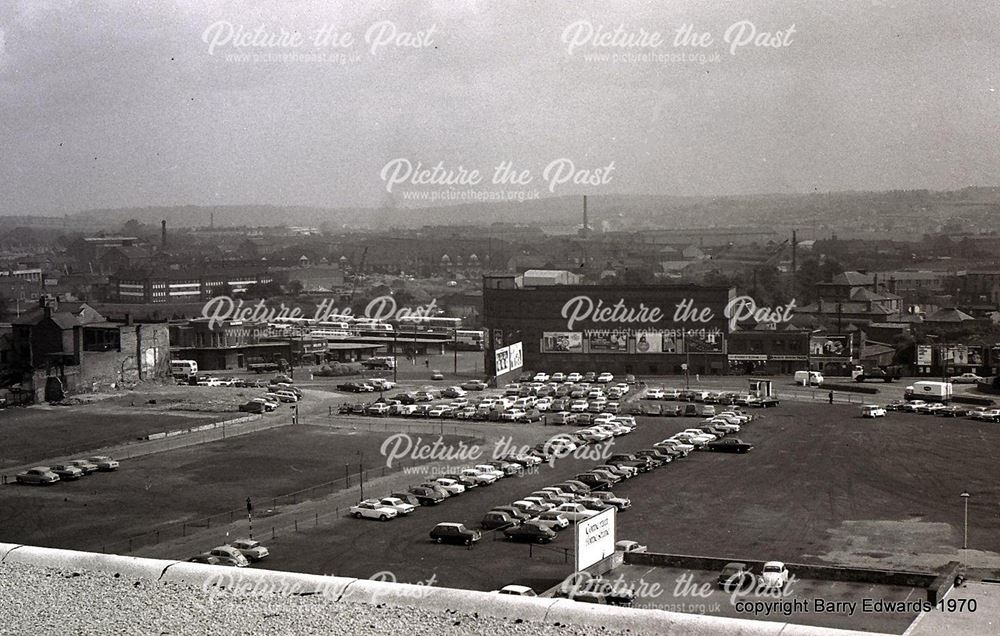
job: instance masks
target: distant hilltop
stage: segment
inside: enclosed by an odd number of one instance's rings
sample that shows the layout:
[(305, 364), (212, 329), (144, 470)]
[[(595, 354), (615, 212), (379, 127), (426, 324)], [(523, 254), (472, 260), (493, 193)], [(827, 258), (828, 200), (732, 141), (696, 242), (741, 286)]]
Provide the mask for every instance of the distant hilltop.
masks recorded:
[[(880, 192), (851, 192), (683, 197), (662, 195), (588, 195), (589, 226), (598, 230), (639, 230), (645, 228), (704, 228), (740, 226), (825, 227), (847, 239), (852, 233), (879, 231), (914, 233), (943, 231), (950, 221), (966, 232), (986, 232), (1000, 229), (1000, 187), (973, 187), (952, 191), (904, 190)], [(267, 205), (188, 206), (96, 209), (58, 217), (24, 216), (4, 216), (4, 226), (63, 228), (76, 231), (120, 225), (131, 219), (154, 226), (165, 219), (170, 227), (243, 227), (287, 225), (315, 227), (327, 232), (358, 229), (415, 228), (430, 225), (489, 225), (497, 222), (547, 226), (582, 227), (582, 196), (561, 196), (521, 202), (471, 203), (432, 207), (331, 208)]]

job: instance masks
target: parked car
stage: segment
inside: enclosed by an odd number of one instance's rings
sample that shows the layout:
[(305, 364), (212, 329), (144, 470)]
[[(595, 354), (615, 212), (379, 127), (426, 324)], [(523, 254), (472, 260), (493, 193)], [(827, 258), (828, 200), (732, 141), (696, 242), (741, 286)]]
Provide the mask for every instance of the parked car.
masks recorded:
[(97, 466), (99, 471), (106, 472), (114, 471), (118, 469), (120, 465), (118, 461), (106, 456), (92, 456), (87, 458), (87, 461)]
[(555, 531), (542, 525), (535, 521), (527, 521), (523, 523), (504, 530), (504, 536), (508, 539), (516, 541), (526, 541), (540, 543), (549, 543), (557, 536)]
[(228, 545), (225, 545), (214, 548), (206, 554), (209, 556), (216, 557), (219, 561), (219, 565), (229, 565), (237, 567), (245, 567), (249, 566), (249, 559), (245, 556), (236, 548)]
[(417, 486), (409, 488), (409, 493), (416, 497), (420, 504), (421, 505), (435, 505), (443, 501), (447, 497), (435, 489), (423, 486)]
[(494, 510), (486, 513), (481, 520), (481, 527), (486, 530), (492, 530), (520, 524), (522, 519), (513, 517), (508, 513), (501, 511)]
[(357, 518), (366, 518), (377, 519), (381, 521), (388, 521), (396, 517), (398, 513), (395, 509), (390, 507), (381, 505), (378, 501), (372, 500), (366, 500), (360, 502), (350, 508), (350, 513)]
[(576, 522), (587, 519), (596, 515), (599, 511), (586, 508), (584, 505), (576, 503), (565, 503), (555, 508), (554, 511), (562, 515), (571, 521)]
[(899, 407), (901, 411), (911, 412), (915, 413), (922, 407), (926, 406), (928, 404), (922, 400), (911, 400), (904, 403)]
[(596, 378), (596, 382), (604, 384), (611, 383), (614, 379), (614, 375), (609, 372), (603, 372)]
[(468, 529), (461, 523), (444, 522), (438, 524), (431, 530), (430, 535), (431, 539), (438, 543), (443, 543), (445, 542), (462, 544), (470, 546), (480, 540), (482, 535), (478, 530), (472, 530)]
[(416, 508), (416, 506), (399, 498), (389, 496), (376, 501), (382, 506), (394, 509), (400, 516), (411, 514)]
[(17, 483), (29, 485), (49, 485), (60, 481), (60, 477), (46, 466), (40, 466), (28, 469), (17, 474), (15, 478)]
[(392, 492), (389, 496), (400, 500), (405, 503), (415, 506), (419, 506), (424, 505), (414, 493), (404, 492)]
[(237, 550), (251, 562), (257, 562), (269, 556), (269, 550), (259, 542), (251, 539), (238, 539), (229, 543), (229, 546)]
[(531, 597), (537, 597), (537, 593), (530, 587), (518, 585), (506, 585), (497, 592), (498, 594)]
[(98, 472), (98, 466), (90, 461), (83, 459), (76, 459), (69, 462), (67, 462), (71, 465), (81, 469), (84, 475), (88, 475), (94, 472)]
[(975, 384), (984, 380), (984, 378), (974, 373), (968, 372), (950, 378), (950, 382), (957, 384)]
[(884, 407), (873, 405), (862, 406), (861, 413), (861, 417), (871, 418), (884, 417), (888, 414)]
[(187, 562), (204, 564), (211, 565), (222, 565), (219, 558), (206, 553), (194, 556), (188, 559)]
[(706, 445), (706, 449), (710, 451), (720, 452), (741, 453), (746, 453), (753, 449), (753, 445), (745, 442), (737, 438), (726, 438), (711, 442)]
[(55, 473), (61, 481), (70, 481), (79, 479), (84, 476), (83, 470), (71, 464), (57, 464), (50, 467), (51, 472)]
[(481, 380), (470, 380), (460, 385), (463, 390), (470, 391), (483, 391), (488, 387), (487, 383)]
[(456, 495), (464, 493), (466, 490), (466, 486), (453, 479), (445, 477), (440, 477), (435, 480), (441, 487), (452, 495)]
[(764, 564), (761, 580), (765, 588), (776, 589), (782, 589), (788, 581), (789, 574), (783, 562), (777, 561), (770, 561)]
[(969, 411), (968, 407), (965, 407), (957, 405), (951, 405), (935, 413), (935, 415), (945, 417), (962, 417), (967, 415)]
[(718, 577), (717, 582), (718, 586), (723, 590), (727, 592), (737, 590), (752, 590), (755, 584), (755, 578), (748, 565), (740, 562), (730, 562), (724, 566)]
[(549, 527), (555, 530), (561, 530), (567, 528), (570, 524), (569, 518), (555, 510), (549, 510), (538, 514), (535, 518), (535, 520), (546, 523), (548, 528)]
[(433, 370), (431, 374), (431, 380), (436, 381), (443, 380), (444, 376), (442, 372), (438, 370)]

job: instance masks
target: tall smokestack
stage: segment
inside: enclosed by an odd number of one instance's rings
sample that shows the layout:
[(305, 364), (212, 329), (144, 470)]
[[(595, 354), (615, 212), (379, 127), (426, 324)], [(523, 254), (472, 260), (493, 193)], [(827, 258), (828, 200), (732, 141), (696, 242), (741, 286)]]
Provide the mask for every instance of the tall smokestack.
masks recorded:
[(585, 231), (589, 229), (587, 211), (587, 197), (585, 194), (583, 197), (583, 227)]
[(165, 249), (167, 245), (167, 224), (166, 220), (161, 220), (161, 248)]
[(796, 230), (792, 230), (792, 262), (791, 267), (793, 275), (796, 271), (797, 264), (797, 235)]

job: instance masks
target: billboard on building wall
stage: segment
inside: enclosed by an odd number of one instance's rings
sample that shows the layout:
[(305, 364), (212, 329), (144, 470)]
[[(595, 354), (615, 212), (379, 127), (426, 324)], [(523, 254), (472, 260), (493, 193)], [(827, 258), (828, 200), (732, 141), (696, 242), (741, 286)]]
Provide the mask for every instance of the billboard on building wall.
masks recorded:
[(688, 330), (684, 335), (683, 341), (687, 353), (721, 353), (724, 349), (724, 339), (721, 331), (710, 329), (700, 329), (696, 330)]
[(544, 332), (541, 345), (541, 351), (544, 353), (583, 353), (583, 348), (582, 344), (583, 340), (581, 332)]
[(628, 335), (623, 332), (608, 331), (610, 332), (599, 332), (590, 334), (588, 339), (590, 353), (628, 353)]
[(501, 375), (505, 373), (519, 369), (523, 366), (523, 350), (522, 343), (518, 342), (508, 346), (497, 349), (494, 353), (495, 361), (495, 375)]
[(672, 330), (663, 333), (661, 345), (662, 349), (662, 353), (684, 353), (684, 339), (681, 333), (676, 330)]
[(814, 336), (810, 337), (810, 355), (814, 357), (827, 357), (848, 358), (852, 356), (851, 343), (852, 339), (850, 335), (834, 335), (832, 336)]
[(658, 353), (663, 353), (664, 349), (663, 345), (664, 339), (662, 332), (652, 331), (646, 332), (637, 332), (636, 337), (635, 351), (637, 354)]
[(967, 365), (979, 367), (985, 365), (984, 347), (976, 345), (978, 346), (967, 346)]
[(521, 341), (513, 344), (506, 348), (509, 350), (510, 366), (510, 370), (513, 371), (520, 369), (523, 365), (523, 349)]
[(930, 345), (918, 345), (916, 351), (916, 366), (931, 366), (933, 363), (933, 347)]

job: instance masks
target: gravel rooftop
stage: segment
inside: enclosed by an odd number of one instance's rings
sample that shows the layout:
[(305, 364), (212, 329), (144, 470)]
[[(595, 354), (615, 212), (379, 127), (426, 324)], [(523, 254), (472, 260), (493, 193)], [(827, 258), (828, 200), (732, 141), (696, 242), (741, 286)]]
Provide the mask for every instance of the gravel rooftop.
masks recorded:
[[(0, 565), (0, 634), (156, 634), (166, 636), (213, 634), (242, 634), (268, 636), (288, 634), (388, 634), (429, 635), (502, 634), (540, 636), (566, 636), (595, 634), (595, 628), (482, 617), (461, 611), (428, 611), (369, 604), (335, 603), (318, 596), (286, 596), (268, 592), (232, 594), (205, 591), (197, 587), (129, 578), (110, 573), (53, 569), (10, 563)], [(596, 633), (615, 635), (629, 632), (602, 628)]]

